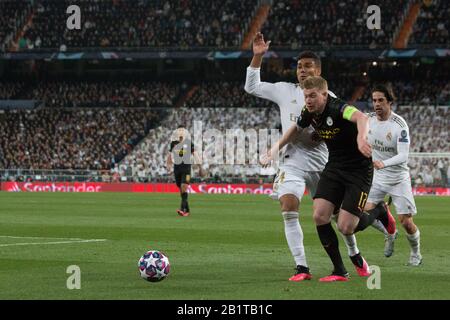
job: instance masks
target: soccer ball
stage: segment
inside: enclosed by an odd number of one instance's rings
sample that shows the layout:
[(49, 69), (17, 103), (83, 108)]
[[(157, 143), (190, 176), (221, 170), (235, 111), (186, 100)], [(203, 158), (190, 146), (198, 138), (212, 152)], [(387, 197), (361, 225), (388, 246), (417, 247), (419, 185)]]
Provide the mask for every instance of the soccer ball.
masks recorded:
[(167, 256), (161, 252), (156, 250), (150, 250), (141, 257), (138, 262), (138, 269), (141, 276), (144, 279), (151, 282), (156, 282), (161, 281), (166, 278), (170, 271), (170, 264)]

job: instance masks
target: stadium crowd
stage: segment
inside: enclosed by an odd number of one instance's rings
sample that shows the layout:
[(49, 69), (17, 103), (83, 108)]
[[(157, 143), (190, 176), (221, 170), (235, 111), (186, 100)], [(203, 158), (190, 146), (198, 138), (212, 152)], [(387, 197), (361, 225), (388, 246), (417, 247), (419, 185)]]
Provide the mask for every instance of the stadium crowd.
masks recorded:
[(8, 111), (0, 114), (0, 168), (15, 169), (19, 168), (28, 169), (91, 169), (95, 170), (108, 169), (123, 158), (149, 131), (152, 127), (158, 125), (160, 115), (156, 110), (148, 109), (108, 109), (68, 110), (56, 109), (49, 109), (18, 111)]
[(4, 52), (15, 39), (14, 38), (17, 32), (22, 28), (25, 23), (28, 16), (32, 10), (32, 7), (30, 1), (24, 0), (0, 0), (0, 52)]
[(371, 48), (389, 46), (392, 41), (392, 36), (402, 19), (407, 1), (397, 1), (383, 0), (377, 1), (377, 5), (382, 7), (383, 23), (383, 28), (376, 30), (369, 30), (366, 26), (368, 1), (352, 0), (348, 1), (340, 0), (333, 1), (315, 0), (282, 0), (275, 1), (270, 14), (263, 27), (263, 33), (266, 39), (274, 41), (272, 45), (288, 47), (295, 49), (307, 46), (319, 46), (324, 47), (344, 45), (365, 45)]
[[(449, 45), (450, 43), (450, 24), (449, 20), (450, 12), (450, 3), (446, 0), (435, 0), (431, 1), (423, 1), (423, 4), (417, 20), (414, 26), (412, 34), (408, 43), (413, 46), (418, 44)], [(431, 3), (428, 5), (425, 3)]]
[(240, 46), (245, 29), (257, 7), (257, 0), (244, 1), (230, 0), (210, 0), (206, 6), (203, 0), (140, 0), (136, 1), (108, 0), (97, 1), (83, 0), (77, 1), (78, 5), (83, 8), (82, 30), (67, 30), (66, 25), (67, 16), (66, 9), (74, 2), (67, 0), (36, 0), (36, 9), (31, 26), (25, 33), (21, 40), (20, 49), (87, 47), (143, 47), (147, 48), (158, 47), (176, 47), (180, 49), (187, 49), (193, 47), (214, 47), (219, 48)]
[(180, 84), (163, 82), (123, 81), (106, 81), (102, 82), (96, 81), (74, 81), (70, 82), (64, 81), (54, 81), (50, 82), (41, 82), (22, 98), (40, 100), (45, 101), (47, 107), (63, 107), (67, 108), (86, 107), (126, 107), (168, 107), (173, 106), (174, 101), (180, 92)]
[[(13, 42), (19, 50), (31, 50), (47, 48), (66, 50), (73, 48), (119, 47), (124, 48), (161, 48), (176, 47), (180, 49), (190, 49), (202, 47), (227, 48), (239, 48), (242, 44), (243, 38), (261, 1), (214, 0), (208, 1), (207, 7), (203, 0), (139, 0), (135, 1), (113, 0), (92, 1), (88, 0), (80, 0), (76, 3), (84, 9), (81, 30), (69, 30), (66, 26), (67, 15), (66, 10), (73, 3), (69, 0), (0, 0), (0, 51), (11, 50)], [(383, 29), (369, 30), (366, 26), (368, 1), (320, 0), (280, 0), (273, 1), (269, 16), (262, 29), (265, 38), (273, 41), (272, 47), (288, 47), (294, 49), (309, 46), (320, 46), (324, 48), (332, 46), (365, 46), (371, 48), (384, 47), (392, 44), (393, 37), (404, 17), (409, 1), (378, 0), (376, 4), (382, 8)], [(433, 44), (449, 45), (449, 17), (450, 10), (449, 2), (444, 0), (424, 1), (409, 42), (410, 46)], [(29, 25), (28, 17), (33, 17)]]
[[(427, 78), (420, 80), (408, 80), (392, 81), (391, 83), (396, 96), (396, 100), (397, 104), (414, 105), (450, 105), (450, 84), (448, 80)], [(360, 100), (366, 102), (370, 105), (372, 100), (370, 90), (366, 90), (364, 96), (359, 99)], [(375, 83), (369, 83), (368, 88), (372, 87)]]
[[(246, 130), (253, 129), (259, 138), (260, 129), (273, 129), (278, 133), (277, 125), (279, 121), (277, 109), (269, 108), (233, 108), (213, 107), (211, 108), (182, 108), (174, 111), (162, 122), (160, 127), (151, 130), (145, 139), (124, 159), (118, 167), (122, 176), (130, 167), (134, 177), (140, 181), (167, 179), (166, 160), (169, 149), (170, 139), (175, 124), (184, 124), (194, 140), (194, 121), (201, 121), (201, 131), (204, 135), (205, 130), (212, 129), (218, 130), (223, 136), (223, 148), (214, 149), (220, 145), (220, 140), (215, 140), (207, 135), (203, 136), (202, 152), (213, 157), (202, 157), (201, 169), (196, 167), (197, 175), (200, 179), (211, 179), (217, 182), (235, 180), (246, 181), (249, 176), (255, 178), (260, 175), (261, 169), (257, 162), (256, 154), (249, 154), (249, 147), (247, 142), (243, 145), (237, 144), (234, 148), (226, 147), (226, 134), (241, 136)], [(219, 162), (233, 157), (233, 151), (235, 160), (241, 154), (246, 154), (245, 164), (232, 165)], [(222, 152), (223, 156), (215, 158), (216, 152)], [(267, 135), (268, 142), (272, 138), (268, 130)], [(210, 160), (217, 159), (217, 161)]]

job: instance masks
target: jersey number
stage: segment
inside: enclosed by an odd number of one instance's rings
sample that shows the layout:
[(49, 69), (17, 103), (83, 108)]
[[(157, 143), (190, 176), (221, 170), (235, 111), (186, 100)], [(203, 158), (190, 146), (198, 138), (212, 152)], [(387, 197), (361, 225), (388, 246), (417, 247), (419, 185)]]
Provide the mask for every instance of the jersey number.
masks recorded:
[(365, 192), (361, 192), (361, 193), (358, 205), (358, 210), (359, 208), (362, 212), (363, 211), (368, 198), (368, 194)]

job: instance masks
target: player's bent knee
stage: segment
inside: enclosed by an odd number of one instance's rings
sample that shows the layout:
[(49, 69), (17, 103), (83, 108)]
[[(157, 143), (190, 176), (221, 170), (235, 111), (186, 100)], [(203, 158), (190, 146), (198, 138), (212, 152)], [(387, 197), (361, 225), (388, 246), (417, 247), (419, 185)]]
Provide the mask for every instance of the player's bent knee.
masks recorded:
[(324, 213), (320, 212), (314, 212), (313, 217), (313, 219), (316, 225), (323, 225), (329, 223), (330, 223), (330, 217)]
[(287, 194), (280, 197), (281, 210), (284, 212), (289, 211), (296, 211), (297, 213), (299, 206), (299, 201), (297, 197), (291, 194)]
[(416, 229), (416, 227), (413, 221), (412, 216), (405, 216), (401, 218), (400, 217), (400, 222), (404, 228), (406, 230), (411, 233), (412, 232)]
[(348, 224), (338, 224), (338, 230), (344, 235), (350, 235), (354, 233), (354, 227), (352, 225)]

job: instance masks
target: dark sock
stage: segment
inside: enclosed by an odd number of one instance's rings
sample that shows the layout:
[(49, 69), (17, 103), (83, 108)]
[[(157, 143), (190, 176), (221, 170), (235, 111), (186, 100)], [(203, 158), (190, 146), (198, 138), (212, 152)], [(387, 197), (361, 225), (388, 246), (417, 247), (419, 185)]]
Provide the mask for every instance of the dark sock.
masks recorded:
[(361, 268), (363, 267), (363, 260), (360, 254), (360, 253), (357, 254), (353, 256), (350, 256), (350, 258), (353, 264), (358, 267)]
[(309, 268), (301, 265), (297, 265), (296, 270), (297, 270), (297, 274), (304, 273), (305, 273), (309, 274), (310, 272)]
[(373, 223), (375, 219), (379, 219), (387, 228), (387, 222), (388, 224), (386, 211), (383, 205), (380, 203), (374, 208), (370, 210), (363, 212), (360, 216), (360, 220), (355, 230), (355, 232), (361, 231), (365, 229)]
[(189, 207), (187, 199), (188, 198), (188, 194), (189, 193), (185, 192), (181, 194), (182, 201), (181, 206), (181, 210), (186, 211), (184, 212), (189, 212)]
[(316, 227), (321, 242), (324, 248), (331, 260), (334, 266), (333, 274), (343, 275), (347, 273), (340, 254), (338, 244), (338, 239), (336, 234), (330, 222), (324, 225), (318, 226)]

